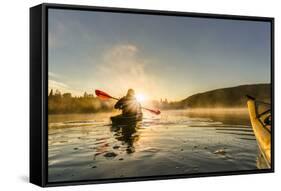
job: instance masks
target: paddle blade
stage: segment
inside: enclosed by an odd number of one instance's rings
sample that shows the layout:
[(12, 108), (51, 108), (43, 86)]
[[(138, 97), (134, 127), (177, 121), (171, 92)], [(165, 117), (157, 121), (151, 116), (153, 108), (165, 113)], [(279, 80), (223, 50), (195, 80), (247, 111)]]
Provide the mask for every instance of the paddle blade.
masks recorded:
[(154, 111), (150, 111), (156, 114), (157, 115), (161, 114), (160, 110), (152, 110)]
[(160, 110), (156, 110), (152, 112), (155, 113), (157, 115), (161, 114)]
[(161, 114), (160, 110), (154, 110), (146, 108), (142, 108), (153, 113), (157, 115)]
[(95, 90), (95, 92), (96, 96), (104, 100), (106, 100), (112, 98), (110, 95), (100, 90)]

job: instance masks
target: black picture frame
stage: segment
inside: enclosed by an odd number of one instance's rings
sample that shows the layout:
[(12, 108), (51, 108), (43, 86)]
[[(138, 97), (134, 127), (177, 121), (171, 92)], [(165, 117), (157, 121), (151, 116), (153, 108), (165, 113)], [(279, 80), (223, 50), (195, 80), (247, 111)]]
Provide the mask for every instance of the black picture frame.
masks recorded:
[[(30, 8), (30, 182), (39, 186), (45, 187), (71, 185), (122, 182), (166, 179), (185, 178), (203, 177), (212, 176), (220, 176), (244, 174), (267, 173), (274, 172), (274, 89), (274, 18), (264, 17), (230, 15), (216, 14), (194, 13), (153, 10), (133, 9), (119, 8), (73, 5), (55, 4), (41, 4), (34, 7)], [(271, 163), (271, 169), (234, 171), (228, 172), (204, 173), (161, 176), (154, 176), (133, 178), (104, 179), (102, 180), (88, 180), (50, 183), (47, 179), (48, 177), (48, 101), (47, 97), (48, 91), (48, 26), (48, 8), (57, 9), (64, 9), (108, 12), (129, 13), (155, 15), (165, 15), (181, 17), (193, 17), (236, 20), (259, 21), (269, 22), (271, 25), (271, 91), (272, 125), (271, 154), (272, 152)]]

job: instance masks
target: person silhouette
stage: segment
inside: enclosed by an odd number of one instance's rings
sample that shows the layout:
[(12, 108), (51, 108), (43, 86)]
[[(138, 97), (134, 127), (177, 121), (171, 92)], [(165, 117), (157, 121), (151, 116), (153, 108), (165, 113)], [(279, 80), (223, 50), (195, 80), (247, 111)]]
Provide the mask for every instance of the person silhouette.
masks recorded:
[(124, 116), (128, 116), (140, 114), (142, 113), (141, 109), (141, 105), (137, 100), (135, 96), (135, 93), (133, 89), (129, 89), (127, 92), (127, 95), (123, 97), (115, 104), (114, 108), (117, 109), (121, 109), (122, 111), (122, 115)]

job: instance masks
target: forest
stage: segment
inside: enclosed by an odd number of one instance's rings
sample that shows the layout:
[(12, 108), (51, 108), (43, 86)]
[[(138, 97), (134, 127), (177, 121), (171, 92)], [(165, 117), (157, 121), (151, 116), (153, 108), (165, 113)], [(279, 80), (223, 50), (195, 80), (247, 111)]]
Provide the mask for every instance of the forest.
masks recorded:
[(58, 114), (79, 113), (94, 113), (104, 111), (112, 111), (115, 102), (111, 100), (101, 100), (97, 97), (96, 97), (92, 94), (88, 94), (86, 91), (83, 96), (74, 96), (73, 97), (71, 93), (63, 93), (63, 94), (58, 90), (55, 91), (51, 90), (48, 96), (48, 113), (51, 114)]

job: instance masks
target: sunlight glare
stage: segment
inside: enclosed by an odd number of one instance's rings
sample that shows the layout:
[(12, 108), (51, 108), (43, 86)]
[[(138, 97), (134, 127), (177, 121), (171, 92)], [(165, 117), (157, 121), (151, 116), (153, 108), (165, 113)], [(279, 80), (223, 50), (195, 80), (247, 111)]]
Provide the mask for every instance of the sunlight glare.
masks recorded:
[(145, 101), (146, 100), (146, 96), (142, 94), (137, 94), (136, 97), (137, 101), (141, 103)]

